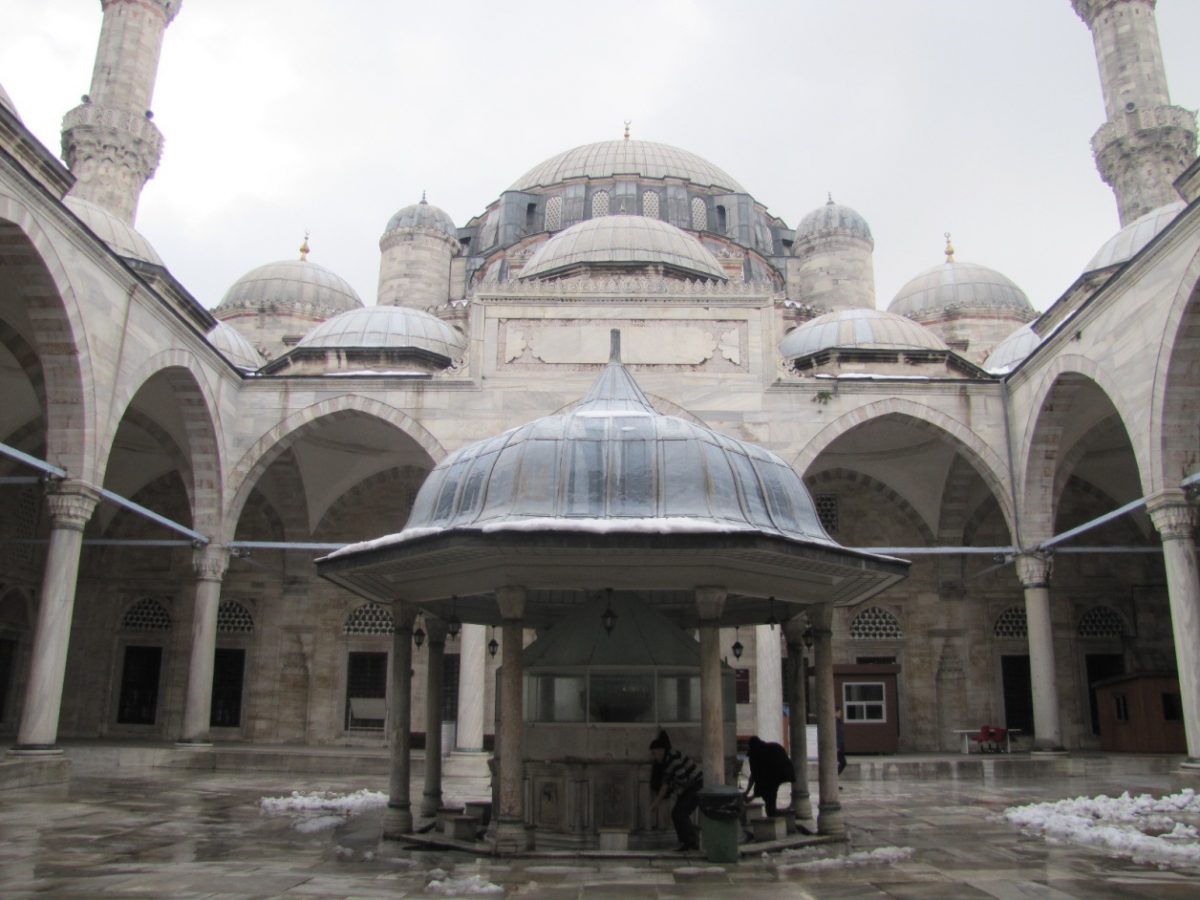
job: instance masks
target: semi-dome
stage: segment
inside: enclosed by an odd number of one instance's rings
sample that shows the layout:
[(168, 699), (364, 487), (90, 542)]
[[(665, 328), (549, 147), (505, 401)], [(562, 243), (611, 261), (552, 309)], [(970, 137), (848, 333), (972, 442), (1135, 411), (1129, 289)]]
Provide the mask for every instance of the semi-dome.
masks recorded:
[(119, 256), (136, 260), (158, 266), (163, 266), (162, 260), (147, 240), (131, 226), (104, 208), (91, 202), (75, 196), (67, 196), (63, 203), (98, 237)]
[(260, 368), (265, 362), (262, 356), (245, 337), (232, 326), (219, 320), (208, 334), (209, 343), (238, 368), (247, 371), (254, 371)]
[(721, 169), (691, 152), (665, 144), (626, 138), (583, 145), (561, 153), (540, 163), (514, 182), (508, 190), (523, 191), (558, 184), (571, 179), (584, 178), (598, 179), (626, 175), (650, 179), (676, 178), (697, 186), (721, 189), (733, 193), (747, 193), (742, 186)]
[(267, 310), (276, 309), (304, 310), (321, 316), (331, 316), (339, 312), (363, 307), (363, 303), (352, 287), (343, 279), (329, 270), (304, 258), (291, 260), (282, 260), (258, 267), (239, 278), (229, 289), (214, 312), (218, 314), (226, 310), (245, 309)]
[(809, 356), (829, 349), (873, 349), (947, 351), (948, 347), (935, 333), (911, 320), (890, 312), (871, 309), (849, 309), (830, 312), (804, 323), (785, 336), (779, 347), (782, 358), (790, 360)]
[(953, 250), (949, 247), (946, 261), (917, 275), (902, 287), (888, 307), (888, 311), (920, 321), (938, 317), (948, 311), (964, 314), (974, 313), (991, 317), (1008, 315), (1025, 321), (1037, 315), (1024, 292), (1003, 274), (984, 266), (968, 262), (958, 262), (953, 259)]
[(1103, 244), (1086, 266), (1084, 272), (1091, 272), (1117, 265), (1131, 259), (1167, 226), (1187, 206), (1182, 200), (1153, 210), (1129, 223)]
[(992, 374), (1001, 375), (1005, 374), (1013, 369), (1032, 353), (1041, 342), (1042, 338), (1034, 331), (1030, 323), (1026, 323), (1016, 329), (994, 347), (983, 363), (983, 368)]
[(695, 237), (664, 221), (633, 215), (612, 215), (583, 221), (555, 235), (539, 246), (519, 273), (520, 278), (545, 278), (570, 273), (580, 266), (629, 267), (661, 265), (669, 271), (691, 277), (728, 280), (719, 262)]
[(432, 231), (445, 235), (456, 241), (458, 240), (457, 228), (449, 215), (439, 207), (428, 203), (424, 196), (419, 202), (405, 207), (393, 215), (385, 227), (384, 234), (403, 228), (411, 228)]
[(795, 232), (795, 247), (805, 239), (812, 239), (842, 235), (856, 237), (874, 245), (872, 234), (866, 220), (855, 210), (847, 206), (836, 203), (830, 197), (827, 203), (804, 216), (797, 225)]
[(400, 306), (380, 305), (347, 311), (331, 318), (313, 328), (299, 343), (298, 347), (316, 349), (417, 349), (429, 351), (451, 360), (458, 358), (466, 348), (466, 342), (462, 335), (437, 317), (422, 310)]

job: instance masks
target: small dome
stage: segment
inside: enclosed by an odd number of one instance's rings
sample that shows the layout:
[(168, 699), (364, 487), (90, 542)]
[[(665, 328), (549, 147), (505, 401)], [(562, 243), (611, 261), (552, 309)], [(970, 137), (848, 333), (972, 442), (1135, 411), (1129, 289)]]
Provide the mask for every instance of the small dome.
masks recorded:
[(522, 191), (559, 184), (570, 179), (584, 178), (601, 179), (623, 174), (650, 179), (677, 178), (698, 186), (722, 189), (734, 193), (747, 193), (745, 189), (720, 168), (692, 153), (669, 145), (625, 138), (621, 140), (605, 141), (576, 147), (543, 161), (514, 182), (509, 190)]
[(316, 326), (299, 342), (298, 347), (315, 348), (363, 349), (419, 349), (429, 351), (452, 360), (459, 358), (466, 347), (466, 341), (457, 331), (436, 317), (422, 310), (399, 306), (386, 305), (361, 308), (342, 313)]
[(319, 315), (331, 316), (339, 312), (363, 307), (363, 303), (352, 287), (342, 278), (325, 268), (305, 259), (279, 261), (256, 268), (239, 278), (229, 289), (214, 312), (219, 313), (224, 310), (243, 309), (271, 310), (280, 307), (307, 310)]
[(65, 205), (119, 256), (134, 259), (157, 266), (164, 266), (163, 262), (149, 242), (132, 227), (102, 207), (77, 197), (67, 196), (64, 201)]
[(6, 109), (16, 118), (20, 121), (20, 117), (11, 99), (5, 90), (2, 84), (0, 84), (0, 107), (4, 107)]
[(890, 312), (868, 309), (849, 309), (831, 312), (804, 323), (785, 336), (779, 347), (782, 358), (789, 360), (805, 357), (830, 349), (876, 349), (946, 351), (948, 347), (935, 333), (911, 320)]
[(983, 368), (992, 374), (1001, 375), (1005, 374), (1013, 369), (1032, 353), (1041, 342), (1041, 337), (1034, 332), (1031, 324), (1027, 323), (1017, 328), (994, 347), (983, 363)]
[(1117, 265), (1131, 259), (1167, 226), (1187, 206), (1182, 200), (1156, 209), (1134, 220), (1103, 244), (1085, 268), (1084, 272), (1091, 272)]
[(1021, 320), (1032, 319), (1036, 314), (1024, 292), (1007, 277), (987, 267), (967, 262), (956, 262), (952, 257), (947, 261), (924, 271), (904, 285), (888, 307), (888, 311), (920, 321), (934, 317), (946, 310), (953, 310), (963, 313), (979, 313), (991, 316), (1006, 314)]
[(218, 321), (216, 325), (208, 334), (209, 343), (238, 368), (248, 371), (254, 371), (261, 367), (265, 361), (260, 354), (246, 338), (231, 325)]
[(866, 221), (859, 213), (850, 207), (835, 203), (831, 197), (827, 203), (804, 216), (795, 228), (795, 242), (794, 246), (798, 246), (803, 239), (843, 235), (859, 238), (874, 246), (873, 237)]
[(728, 280), (715, 256), (693, 236), (666, 222), (637, 215), (614, 215), (585, 220), (553, 236), (538, 247), (519, 274), (519, 278), (550, 277), (582, 265), (617, 266), (623, 267), (661, 265), (695, 278)]
[(387, 224), (384, 234), (400, 228), (413, 228), (434, 231), (447, 236), (457, 242), (458, 238), (457, 228), (449, 215), (437, 206), (429, 204), (423, 196), (420, 202), (403, 208), (393, 215)]

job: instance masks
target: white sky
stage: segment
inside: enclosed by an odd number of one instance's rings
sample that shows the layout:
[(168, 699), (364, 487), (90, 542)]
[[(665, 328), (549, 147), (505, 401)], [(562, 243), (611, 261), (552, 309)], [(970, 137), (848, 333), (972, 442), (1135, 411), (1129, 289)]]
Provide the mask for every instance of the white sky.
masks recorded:
[[(864, 215), (874, 232), (878, 306), (884, 308), (907, 279), (942, 260), (943, 231), (952, 231), (958, 259), (986, 264), (1010, 276), (1042, 310), (1061, 294), (1118, 224), (1115, 203), (1092, 163), (1089, 140), (1104, 116), (1090, 34), (1065, 0), (679, 0), (413, 3), (402, 0), (188, 0), (167, 32), (153, 107), (167, 144), (158, 173), (143, 192), (137, 224), (178, 279), (206, 306), (214, 306), (235, 278), (266, 262), (293, 257), (306, 229), (311, 229), (312, 259), (348, 279), (367, 303), (375, 302), (379, 235), (392, 212), (419, 199), (422, 189), (461, 226), (534, 164), (571, 146), (620, 137), (623, 120), (631, 118), (633, 137), (685, 147), (727, 171), (791, 227), (829, 192)], [(0, 0), (0, 79), (30, 130), (57, 151), (61, 118), (87, 92), (101, 18), (100, 0)], [(1158, 20), (1173, 103), (1193, 109), (1200, 105), (1200, 0), (1159, 0)]]

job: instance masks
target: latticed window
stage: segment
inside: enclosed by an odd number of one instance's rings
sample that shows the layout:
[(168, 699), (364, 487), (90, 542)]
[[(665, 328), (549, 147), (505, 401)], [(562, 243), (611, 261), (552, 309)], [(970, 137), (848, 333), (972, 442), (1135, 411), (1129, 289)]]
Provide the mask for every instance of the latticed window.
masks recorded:
[(609, 215), (609, 194), (605, 191), (599, 191), (592, 195), (591, 213), (593, 218), (603, 217)]
[(702, 198), (694, 198), (691, 202), (691, 212), (692, 226), (693, 230), (699, 231), (706, 230), (708, 226), (708, 219), (707, 208)]
[(642, 196), (643, 216), (651, 218), (660, 218), (660, 208), (659, 197), (657, 193), (653, 191), (645, 191)]
[(1081, 618), (1078, 625), (1078, 636), (1086, 638), (1107, 638), (1120, 637), (1125, 634), (1125, 624), (1123, 619), (1117, 611), (1108, 606), (1098, 605), (1088, 610)]
[(127, 610), (122, 622), (122, 628), (126, 630), (139, 631), (168, 631), (171, 627), (171, 621), (169, 613), (159, 601), (153, 598), (144, 598), (136, 603)]
[(850, 625), (849, 634), (852, 639), (899, 639), (904, 636), (899, 622), (893, 614), (885, 609), (877, 607), (869, 607), (856, 615)]
[(1027, 638), (1028, 630), (1025, 610), (1020, 607), (1010, 607), (1002, 612), (995, 622), (993, 633), (996, 638)]
[(834, 494), (818, 494), (815, 498), (815, 504), (819, 522), (828, 533), (833, 534), (838, 530), (838, 497)]
[(343, 632), (348, 635), (388, 635), (394, 631), (394, 623), (391, 611), (375, 603), (368, 603), (358, 607), (350, 613), (345, 622)]
[(547, 231), (555, 231), (561, 229), (562, 210), (563, 202), (561, 196), (553, 196), (546, 201), (544, 215), (544, 229)]
[(217, 618), (217, 633), (236, 634), (252, 633), (254, 629), (253, 619), (249, 611), (240, 603), (236, 601), (229, 600), (220, 602)]

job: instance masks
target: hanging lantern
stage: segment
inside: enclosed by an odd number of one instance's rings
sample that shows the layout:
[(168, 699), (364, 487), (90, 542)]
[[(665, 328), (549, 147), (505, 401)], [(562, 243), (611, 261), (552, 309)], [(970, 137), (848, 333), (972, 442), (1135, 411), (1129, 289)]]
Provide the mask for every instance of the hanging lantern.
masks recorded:
[(773, 606), (775, 599), (773, 596), (769, 597), (770, 613), (767, 623), (773, 631), (775, 626), (779, 624), (778, 620), (775, 615)]
[(422, 647), (426, 637), (426, 632), (419, 626), (413, 631), (413, 640), (418, 650)]
[(735, 659), (740, 659), (742, 656), (744, 651), (744, 647), (740, 641), (739, 636), (740, 628), (735, 628), (735, 641), (731, 649)]
[(493, 625), (491, 632), (492, 636), (487, 646), (488, 651), (490, 656), (494, 658), (498, 652), (500, 646), (495, 637), (495, 628)]
[(456, 606), (457, 596), (452, 596), (452, 612), (450, 617), (447, 621), (447, 632), (452, 639), (457, 637), (461, 631), (462, 627), (462, 623), (456, 613)]
[(618, 615), (611, 607), (612, 588), (607, 588), (607, 594), (608, 604), (606, 610), (601, 616), (602, 626), (610, 637), (615, 626)]
[(809, 624), (802, 633), (802, 641), (806, 649), (811, 650), (815, 642), (815, 638), (813, 628)]

